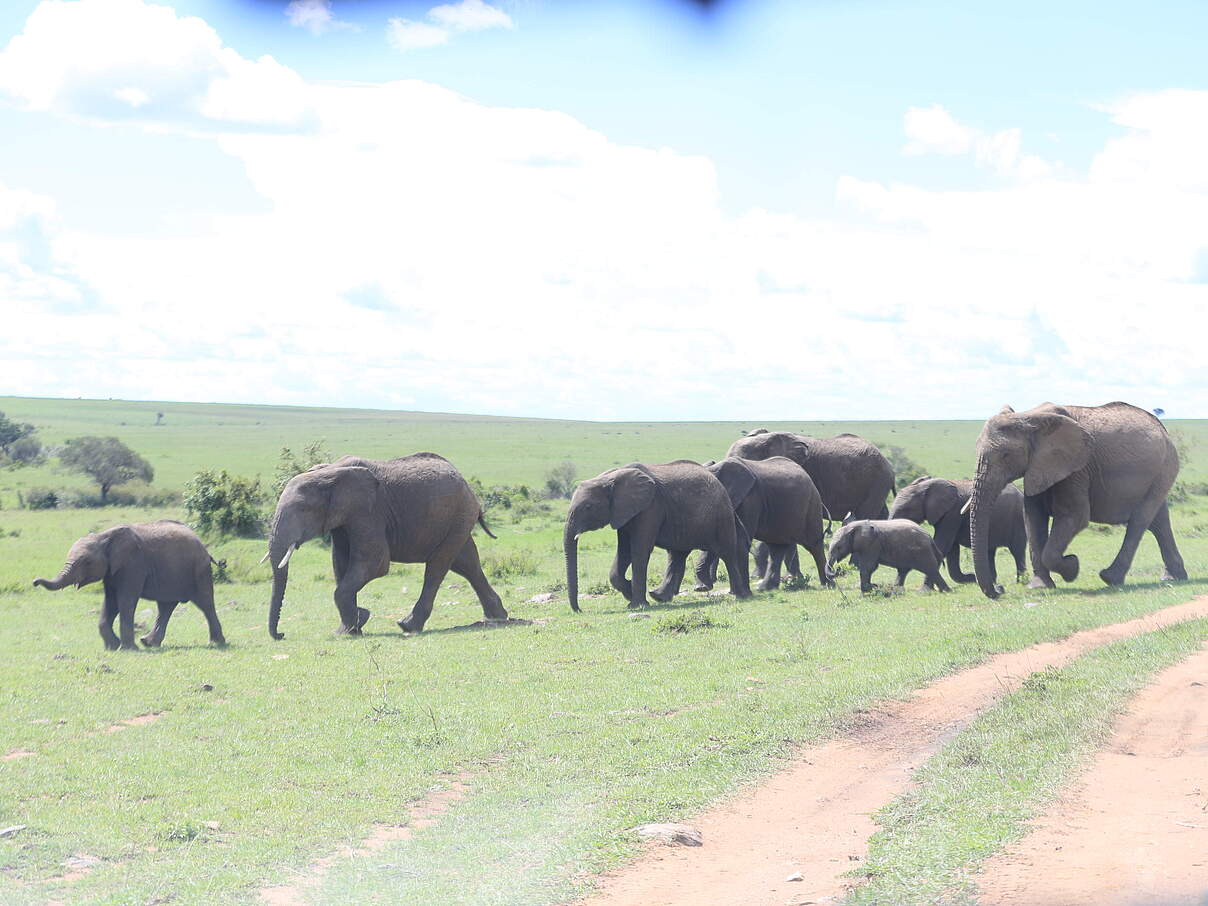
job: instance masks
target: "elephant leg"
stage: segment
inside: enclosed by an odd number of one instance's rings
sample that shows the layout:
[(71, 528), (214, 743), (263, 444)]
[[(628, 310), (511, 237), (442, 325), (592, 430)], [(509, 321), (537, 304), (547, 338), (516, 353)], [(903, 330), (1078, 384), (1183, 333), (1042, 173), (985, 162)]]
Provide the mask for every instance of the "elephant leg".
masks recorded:
[(158, 647), (163, 641), (168, 623), (179, 602), (171, 601), (157, 601), (158, 613), (156, 623), (150, 632), (138, 639), (145, 647)]
[(219, 619), (216, 612), (212, 588), (200, 590), (194, 600), (195, 605), (202, 613), (206, 620), (209, 634), (210, 644), (221, 647), (227, 645)]
[[(964, 573), (961, 568), (960, 544), (953, 544), (946, 556), (946, 564), (949, 575), (955, 583), (971, 583), (976, 581), (976, 576)], [(991, 583), (996, 584), (996, 574), (994, 568), (993, 554), (990, 559), (991, 573)]]
[(447, 574), (461, 547), (453, 548), (447, 545), (437, 549), (431, 558), (426, 562), (424, 580), (420, 595), (410, 614), (397, 623), (406, 632), (420, 632), (431, 614), (434, 605), (436, 593)]
[(1108, 585), (1122, 585), (1134, 558), (1141, 539), (1146, 531), (1150, 528), (1162, 503), (1155, 506), (1147, 505), (1138, 510), (1128, 522), (1122, 544), (1113, 562), (1099, 573), (1101, 579)]
[(951, 587), (946, 583), (939, 571), (938, 563), (925, 574), (925, 587), (930, 588), (935, 588), (942, 592), (947, 592), (951, 591)]
[(482, 570), (478, 551), (472, 535), (458, 554), (450, 567), (453, 572), (467, 579), (478, 597), (485, 617), (489, 620), (504, 621), (508, 620), (508, 614), (499, 595), (490, 584)]
[(828, 574), (826, 569), (825, 552), (823, 541), (819, 541), (806, 547), (815, 561), (820, 583), (823, 587), (834, 588), (835, 584)]
[(754, 545), (753, 552), (755, 567), (754, 571), (750, 573), (751, 578), (757, 579), (761, 579), (765, 576), (768, 566), (770, 556), (768, 544), (760, 540)]
[(647, 576), (649, 560), (654, 548), (652, 541), (643, 538), (631, 537), (630, 542), (631, 572), (629, 608), (636, 609), (648, 606), (647, 595)]
[(1183, 560), (1181, 556), (1174, 538), (1170, 522), (1168, 503), (1164, 500), (1150, 524), (1149, 529), (1158, 542), (1165, 569), (1162, 576), (1162, 581), (1185, 581), (1188, 577)]
[(910, 571), (909, 567), (904, 569), (900, 568), (897, 571), (895, 585), (899, 587), (904, 587), (906, 579)]
[(1027, 586), (1034, 589), (1055, 587), (1049, 571), (1043, 564), (1043, 554), (1049, 539), (1049, 516), (1038, 500), (1025, 497), (1025, 516), (1033, 577)]
[[(1049, 532), (1049, 536), (1042, 553), (1042, 565), (1051, 572), (1055, 572), (1066, 582), (1072, 582), (1077, 578), (1079, 571), (1079, 561), (1076, 555), (1065, 554), (1066, 548), (1075, 536), (1089, 523), (1085, 513), (1063, 513), (1054, 517)], [(1137, 532), (1138, 539), (1143, 528)]]
[(715, 584), (717, 567), (719, 560), (718, 554), (708, 551), (702, 551), (698, 557), (695, 572), (697, 582), (693, 590), (700, 592), (711, 590)]
[(769, 591), (777, 589), (781, 582), (781, 570), (786, 554), (788, 546), (768, 544), (770, 555), (767, 569), (762, 579), (757, 586), (759, 591)]
[(1017, 580), (1021, 580), (1020, 577), (1026, 576), (1027, 567), (1026, 560), (1027, 543), (1026, 538), (1021, 541), (1012, 544), (1010, 548), (1015, 564)]
[(122, 594), (117, 595), (120, 648), (126, 650), (137, 650), (134, 633), (134, 621), (137, 604), (139, 599), (136, 594)]
[(785, 572), (790, 576), (795, 578), (800, 579), (801, 575), (801, 570), (798, 551), (795, 543), (787, 546), (783, 556), (783, 564)]
[(356, 562), (350, 562), (342, 577), (338, 580), (333, 597), (342, 622), (337, 630), (337, 634), (359, 635), (363, 626), (370, 616), (370, 612), (363, 608), (358, 607), (357, 598), (360, 590), (373, 578), (365, 566)]
[(112, 627), (118, 613), (115, 593), (106, 580), (105, 584), (104, 595), (98, 626), (100, 635), (107, 650), (115, 650), (119, 648), (120, 642)]
[(862, 564), (859, 566), (860, 580), (860, 589), (862, 593), (867, 593), (871, 591), (873, 587), (871, 579), (876, 567)]
[(630, 568), (631, 559), (630, 550), (631, 546), (628, 532), (624, 530), (617, 530), (617, 551), (609, 574), (610, 585), (628, 601), (632, 598), (632, 586), (630, 580), (626, 578), (626, 571)]
[(661, 603), (670, 602), (679, 591), (686, 568), (686, 561), (691, 551), (669, 551), (665, 576), (661, 584), (649, 594), (653, 599)]

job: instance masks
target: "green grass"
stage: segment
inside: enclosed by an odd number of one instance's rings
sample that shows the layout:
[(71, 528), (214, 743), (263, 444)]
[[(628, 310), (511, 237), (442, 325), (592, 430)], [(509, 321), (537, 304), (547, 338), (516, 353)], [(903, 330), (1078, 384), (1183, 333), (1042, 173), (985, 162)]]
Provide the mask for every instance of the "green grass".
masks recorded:
[[(490, 514), (497, 542), (479, 535), (480, 549), (508, 610), (534, 624), (458, 631), (482, 616), (466, 583), (452, 576), (442, 588), (427, 632), (405, 639), (394, 625), (418, 592), (422, 566), (398, 565), (361, 594), (374, 615), (362, 640), (337, 638), (328, 553), (312, 542), (294, 557), (281, 643), (267, 637), (268, 574), (260, 540), (212, 543), (235, 581), (216, 588), (229, 649), (208, 649), (203, 620), (193, 607), (178, 609), (161, 652), (105, 653), (96, 632), (97, 588), (50, 593), (28, 587), (33, 576), (53, 574), (76, 536), (118, 522), (182, 515), (174, 510), (0, 511), (0, 754), (22, 747), (38, 754), (0, 763), (0, 826), (27, 824), (26, 831), (0, 840), (0, 902), (144, 903), (168, 897), (173, 904), (251, 903), (260, 888), (406, 814), (406, 805), (460, 770), (474, 773), (473, 792), (430, 829), (328, 873), (315, 903), (553, 904), (580, 891), (587, 877), (633, 853), (632, 825), (681, 817), (773, 768), (791, 746), (841, 732), (855, 711), (995, 653), (1145, 613), (1207, 591), (1205, 581), (1163, 587), (1156, 545), (1145, 540), (1126, 589), (1103, 589), (1095, 575), (1119, 546), (1119, 530), (1083, 533), (1073, 545), (1085, 567), (1076, 585), (1043, 594), (1012, 587), (1002, 600), (990, 603), (974, 589), (860, 598), (850, 577), (842, 594), (815, 588), (758, 595), (751, 601), (687, 594), (634, 619), (616, 594), (583, 599), (583, 615), (572, 615), (562, 593), (546, 604), (528, 599), (563, 587), (560, 502), (547, 512)], [(737, 432), (735, 424), (620, 425), (277, 408), (4, 399), (0, 408), (54, 438), (113, 430), (157, 465), (156, 485), (171, 490), (204, 466), (270, 475), (280, 446), (323, 437), (332, 449), (379, 457), (433, 448), (482, 481), (539, 484), (546, 468), (569, 457), (586, 476), (621, 461), (719, 456)], [(980, 426), (970, 423), (873, 423), (841, 426), (900, 446), (929, 467), (962, 462)], [(1208, 540), (1193, 528), (1208, 521), (1208, 501), (1200, 498), (1173, 513), (1190, 574), (1208, 578)], [(604, 593), (615, 533), (601, 530), (580, 539), (581, 588)], [(0, 472), (0, 501), (12, 507), (15, 487), (72, 481), (46, 466), (40, 478), (24, 470)], [(103, 860), (71, 885), (49, 881), (78, 853)], [(111, 734), (101, 732), (116, 721), (162, 711), (157, 722)]]
[(1197, 649), (1208, 634), (1208, 620), (1198, 620), (1151, 632), (1094, 650), (1063, 669), (1034, 673), (1018, 690), (959, 734), (918, 772), (918, 787), (894, 801), (877, 816), (884, 829), (872, 837), (869, 857), (859, 874), (866, 882), (843, 901), (849, 906), (958, 904), (968, 906), (976, 903), (975, 866), (1025, 833), (1024, 821), (1038, 814), (1109, 735), (1114, 720), (1127, 701), (1159, 671)]

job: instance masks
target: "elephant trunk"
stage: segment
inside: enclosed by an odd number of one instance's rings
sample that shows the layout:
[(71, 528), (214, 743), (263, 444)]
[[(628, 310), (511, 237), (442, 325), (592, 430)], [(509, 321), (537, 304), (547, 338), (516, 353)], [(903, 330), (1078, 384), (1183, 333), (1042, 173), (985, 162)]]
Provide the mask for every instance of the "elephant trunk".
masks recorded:
[(269, 635), (277, 641), (285, 637), (278, 629), (279, 620), (289, 573), (288, 560), (297, 546), (297, 542), (290, 540), (291, 536), (279, 524), (275, 524), (269, 538), (269, 558), (273, 571), (273, 582), (268, 621)]
[(70, 564), (65, 566), (58, 575), (53, 580), (48, 580), (40, 577), (35, 579), (32, 584), (36, 587), (42, 587), (52, 591), (57, 591), (73, 583), (71, 576), (73, 567)]
[(996, 599), (1003, 593), (1003, 588), (992, 581), (989, 538), (992, 515), (995, 503), (1008, 481), (994, 472), (983, 458), (979, 460), (969, 505), (970, 533), (975, 572), (978, 584), (987, 598)]
[(567, 592), (570, 605), (573, 612), (580, 612), (578, 601), (578, 534), (573, 514), (568, 516), (564, 532), (564, 552), (567, 582)]

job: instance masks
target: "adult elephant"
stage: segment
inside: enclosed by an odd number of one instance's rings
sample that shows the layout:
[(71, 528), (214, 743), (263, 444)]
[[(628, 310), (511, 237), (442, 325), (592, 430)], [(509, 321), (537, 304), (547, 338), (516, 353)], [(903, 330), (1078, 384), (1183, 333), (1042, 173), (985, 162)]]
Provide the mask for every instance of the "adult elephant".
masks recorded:
[(660, 602), (672, 600), (682, 582), (687, 557), (693, 549), (715, 553), (723, 559), (731, 579), (731, 589), (737, 598), (750, 597), (744, 553), (749, 542), (722, 483), (706, 468), (693, 461), (681, 460), (663, 464), (632, 463), (581, 482), (572, 496), (564, 531), (564, 547), (569, 603), (578, 613), (578, 536), (609, 525), (617, 531), (617, 547), (609, 583), (627, 599), (629, 608), (646, 607), (648, 561), (655, 546), (669, 551), (668, 570), (659, 588), (649, 594)]
[(1177, 450), (1161, 422), (1150, 413), (1121, 401), (1095, 407), (1061, 406), (1048, 403), (1018, 414), (1009, 405), (987, 421), (976, 444), (977, 464), (970, 505), (971, 538), (977, 582), (988, 597), (995, 598), (1003, 591), (993, 580), (989, 559), (992, 507), (1008, 481), (1024, 478), (1025, 514), (1033, 576), (1029, 588), (1053, 587), (1053, 571), (1069, 583), (1078, 576), (1079, 558), (1064, 553), (1072, 538), (1090, 522), (1127, 525), (1123, 542), (1113, 562), (1098, 575), (1109, 585), (1122, 585), (1144, 531), (1151, 531), (1157, 539), (1165, 566), (1164, 579), (1187, 579), (1186, 571), (1173, 536), (1166, 498), (1179, 470)]
[[(810, 477), (795, 463), (782, 456), (763, 460), (728, 459), (705, 465), (723, 484), (739, 518), (750, 537), (768, 544), (771, 551), (770, 564), (758, 587), (762, 591), (779, 587), (781, 564), (798, 545), (805, 547), (815, 559), (821, 585), (830, 587), (834, 584), (827, 573), (825, 563), (823, 510), (820, 496)], [(696, 569), (697, 591), (709, 590), (714, 584), (718, 556), (705, 551), (699, 558)], [(802, 580), (800, 570), (790, 566), (789, 573), (792, 578)]]
[(332, 464), (319, 465), (292, 478), (283, 489), (272, 520), (268, 554), (274, 570), (268, 629), (274, 640), (283, 638), (277, 627), (288, 579), (288, 563), (295, 550), (308, 540), (330, 532), (336, 585), (334, 599), (341, 618), (340, 633), (358, 635), (371, 613), (357, 606), (357, 594), (369, 581), (387, 574), (391, 562), (426, 563), (422, 592), (409, 615), (397, 623), (404, 631), (420, 632), (431, 613), (437, 589), (450, 569), (469, 580), (488, 619), (506, 621), (507, 612), (483, 573), (471, 531), (477, 521), (486, 530), (480, 502), (457, 469), (443, 457), (428, 451), (381, 462), (346, 455)]
[[(922, 476), (898, 492), (890, 508), (889, 519), (905, 518), (917, 523), (929, 522), (935, 527), (934, 542), (946, 561), (948, 572), (954, 582), (973, 583), (976, 576), (962, 572), (960, 564), (960, 548), (971, 548), (968, 506), (974, 481), (966, 479), (955, 480)], [(1023, 493), (1013, 484), (1006, 484), (991, 511), (989, 536), (991, 581), (996, 582), (995, 556), (1000, 547), (1008, 548), (1015, 560), (1017, 574), (1024, 574), (1027, 548)]]
[[(765, 429), (755, 429), (732, 444), (726, 456), (751, 460), (764, 460), (777, 455), (788, 458), (805, 470), (815, 485), (830, 519), (885, 519), (889, 513), (885, 502), (894, 492), (894, 471), (889, 462), (875, 445), (855, 435), (846, 433), (830, 438), (818, 438), (787, 432), (769, 432)], [(766, 548), (762, 543), (756, 547), (756, 575), (763, 575), (767, 555)], [(797, 569), (797, 555), (793, 549), (785, 563), (791, 569)]]

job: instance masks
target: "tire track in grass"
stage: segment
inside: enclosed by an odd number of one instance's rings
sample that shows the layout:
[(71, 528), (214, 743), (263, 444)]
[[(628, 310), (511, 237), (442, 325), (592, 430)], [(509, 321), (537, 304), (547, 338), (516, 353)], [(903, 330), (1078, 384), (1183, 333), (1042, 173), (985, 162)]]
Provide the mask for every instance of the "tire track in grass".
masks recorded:
[(994, 656), (981, 664), (940, 679), (901, 702), (887, 702), (863, 714), (847, 736), (804, 749), (788, 766), (755, 787), (690, 821), (704, 836), (703, 847), (686, 849), (652, 845), (634, 862), (600, 877), (597, 892), (583, 901), (589, 906), (779, 906), (834, 902), (856, 883), (845, 874), (867, 857), (869, 839), (879, 828), (871, 816), (911, 786), (913, 773), (982, 711), (1016, 689), (1034, 672), (1064, 666), (1090, 650), (1157, 629), (1208, 615), (1207, 595), (1133, 620), (1078, 632), (1064, 639)]
[(1200, 906), (1208, 902), (1208, 645), (1162, 673), (1130, 702), (1109, 741), (1074, 787), (1034, 823), (1030, 833), (1008, 851), (990, 860), (978, 882), (983, 906), (1098, 906), (1109, 903), (1133, 906)]

